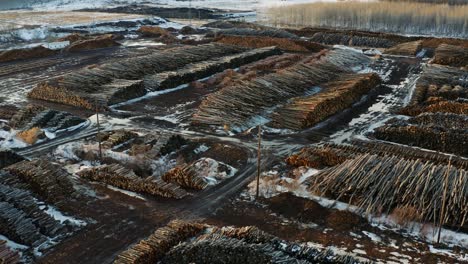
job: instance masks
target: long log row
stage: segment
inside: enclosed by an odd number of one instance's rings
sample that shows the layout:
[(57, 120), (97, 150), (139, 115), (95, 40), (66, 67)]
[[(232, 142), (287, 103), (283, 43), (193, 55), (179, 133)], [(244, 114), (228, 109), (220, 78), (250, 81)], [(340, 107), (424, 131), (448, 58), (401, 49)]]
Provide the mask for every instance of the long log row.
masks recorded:
[(326, 48), (326, 47), (320, 44), (303, 40), (288, 39), (282, 38), (263, 37), (241, 36), (223, 36), (215, 40), (219, 43), (227, 44), (240, 46), (248, 48), (258, 48), (275, 46), (282, 50), (286, 51), (297, 52), (317, 52)]
[(420, 40), (418, 41), (408, 42), (399, 44), (385, 50), (386, 55), (387, 54), (393, 55), (408, 56), (416, 56), (422, 49), (422, 41)]
[(451, 166), (468, 171), (468, 160), (458, 156), (451, 155), (451, 156), (432, 151), (428, 151), (403, 145), (390, 144), (385, 142), (357, 140), (353, 140), (351, 145), (327, 144), (322, 146), (306, 147), (302, 149), (297, 153), (290, 156), (286, 159), (286, 163), (291, 166), (296, 167), (305, 166), (315, 168), (321, 168), (335, 166), (342, 163), (346, 160), (353, 159), (357, 156), (363, 154), (373, 154), (381, 156), (395, 156), (409, 160), (414, 160), (429, 161), (435, 164), (442, 165), (446, 165), (450, 162)]
[(66, 234), (69, 230), (62, 224), (49, 215), (39, 208), (38, 202), (34, 199), (32, 194), (28, 191), (1, 184), (0, 185), (0, 202), (4, 202), (8, 203), (13, 206), (17, 209), (24, 212), (28, 217), (32, 219), (33, 223), (39, 230), (43, 234), (49, 237), (53, 237)]
[(20, 255), (18, 252), (10, 250), (11, 249), (7, 246), (6, 241), (0, 240), (0, 263), (5, 264), (15, 264), (20, 263)]
[(293, 39), (299, 39), (299, 37), (294, 34), (281, 29), (269, 28), (263, 29), (241, 28), (231, 28), (227, 29), (222, 29), (218, 30), (213, 33), (206, 35), (211, 37), (214, 33), (214, 36), (220, 36), (224, 35), (229, 36), (243, 36), (266, 37), (278, 38)]
[(468, 115), (468, 101), (464, 100), (447, 100), (440, 98), (436, 97), (432, 97), (427, 101), (421, 104), (417, 105), (410, 105), (405, 107), (398, 111), (399, 114), (411, 116), (415, 116), (419, 115), (423, 113), (450, 113), (460, 115)]
[(468, 172), (449, 165), (437, 165), (430, 162), (425, 162), (418, 160), (407, 160), (392, 156), (382, 156), (365, 154), (358, 156), (354, 159), (348, 160), (337, 166), (324, 170), (308, 180), (309, 190), (316, 194), (321, 195), (325, 194), (333, 198), (345, 201), (358, 206), (366, 213), (378, 214), (389, 213), (398, 208), (411, 208), (415, 213), (410, 220), (448, 224), (461, 227), (465, 225), (468, 212)]
[[(203, 45), (205, 50), (196, 50), (196, 52), (190, 52), (192, 48), (185, 48), (189, 51), (179, 50), (174, 50), (171, 58), (167, 51), (157, 55), (149, 55), (155, 57), (150, 60), (145, 57), (139, 59), (144, 61), (140, 63), (147, 67), (131, 74), (122, 71), (123, 64), (114, 63), (112, 67), (107, 68), (103, 67), (92, 70), (104, 72), (98, 77), (94, 76), (90, 72), (82, 74), (89, 77), (89, 79), (65, 81), (60, 79), (55, 85), (48, 82), (42, 83), (30, 92), (29, 96), (33, 98), (52, 101), (90, 109), (97, 108), (96, 104), (102, 108), (144, 95), (149, 92), (172, 88), (206, 77), (229, 68), (235, 68), (254, 61), (273, 55), (280, 54), (279, 50), (272, 47), (246, 51), (239, 48), (231, 48), (227, 45)], [(95, 80), (95, 84), (89, 84), (94, 86), (86, 88), (90, 79)], [(182, 58), (181, 53), (188, 56)], [(83, 89), (79, 89), (80, 84), (83, 85)], [(226, 52), (221, 54), (220, 49)], [(66, 76), (62, 78), (72, 78)]]
[(308, 89), (336, 78), (341, 74), (348, 73), (357, 65), (369, 63), (369, 58), (362, 54), (358, 54), (353, 52), (340, 50), (328, 51), (324, 56), (317, 60), (315, 56), (305, 59), (309, 61), (297, 64), (277, 72), (269, 74), (253, 79), (249, 81), (245, 81), (231, 85), (209, 95), (204, 99), (192, 118), (192, 124), (208, 126), (212, 125), (217, 126), (239, 127), (240, 128), (248, 126), (249, 119), (266, 109), (295, 96), (299, 96), (305, 93)]
[(12, 177), (4, 176), (0, 178), (0, 183), (22, 189), (26, 189), (30, 190), (40, 198), (59, 207), (66, 205), (68, 201), (79, 198), (81, 195), (75, 189), (71, 176), (60, 165), (52, 163), (44, 159), (37, 159), (30, 161), (22, 161), (5, 168), (6, 171), (10, 172)]
[(158, 229), (146, 239), (142, 240), (125, 251), (119, 254), (114, 262), (116, 264), (143, 264), (158, 263), (167, 251), (168, 251), (179, 243), (197, 235), (205, 229), (204, 225), (196, 223), (191, 223), (178, 220), (173, 220), (166, 226)]
[(208, 184), (196, 171), (192, 164), (187, 164), (189, 165), (181, 166), (177, 167), (171, 170), (162, 176), (162, 178), (164, 181), (176, 184), (184, 188), (186, 188), (198, 190), (202, 190), (206, 188)]
[(181, 199), (187, 196), (188, 193), (175, 184), (168, 183), (160, 179), (155, 179), (154, 177), (142, 178), (138, 176), (132, 171), (118, 164), (111, 164), (85, 170), (79, 172), (79, 176), (86, 179), (111, 185), (122, 189), (150, 195), (168, 198)]
[(317, 32), (311, 37), (311, 41), (322, 43), (328, 45), (342, 45), (370, 47), (379, 48), (388, 48), (394, 46), (396, 43), (390, 40), (373, 36), (362, 36), (350, 34), (336, 33), (321, 32)]
[[(100, 104), (105, 104), (108, 102), (102, 102), (108, 98), (112, 98), (115, 92), (117, 98), (121, 98), (123, 94), (127, 94), (133, 98), (140, 96), (144, 92), (143, 88), (134, 82), (129, 83), (128, 80), (141, 80), (147, 75), (155, 74), (166, 71), (172, 71), (182, 67), (188, 64), (202, 61), (218, 57), (231, 55), (245, 51), (245, 48), (218, 44), (208, 44), (205, 45), (175, 48), (149, 55), (123, 59), (91, 68), (87, 68), (41, 83), (28, 94), (29, 98), (40, 99), (50, 101), (92, 109), (96, 107), (96, 101)], [(94, 97), (90, 98), (90, 94), (94, 94)]]
[(466, 47), (451, 45), (445, 44), (441, 44), (435, 51), (435, 55), (432, 62), (437, 64), (453, 66), (454, 67), (468, 67), (468, 48)]
[(468, 115), (460, 115), (449, 113), (426, 113), (413, 117), (407, 120), (408, 123), (426, 127), (443, 128), (441, 129), (447, 128), (461, 130), (468, 130)]
[(347, 75), (340, 78), (340, 80), (331, 82), (324, 85), (324, 91), (310, 96), (294, 98), (291, 102), (281, 107), (274, 112), (272, 116), (273, 121), (270, 124), (274, 127), (285, 128), (299, 130), (311, 127), (321, 122), (327, 118), (350, 107), (372, 89), (377, 87), (381, 82), (380, 77), (376, 74), (359, 74), (357, 75)]

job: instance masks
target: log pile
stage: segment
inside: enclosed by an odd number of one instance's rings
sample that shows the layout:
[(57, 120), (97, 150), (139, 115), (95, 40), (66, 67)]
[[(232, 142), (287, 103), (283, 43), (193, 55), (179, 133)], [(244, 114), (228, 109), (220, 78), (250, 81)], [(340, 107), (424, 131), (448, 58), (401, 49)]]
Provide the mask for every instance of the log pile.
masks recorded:
[(336, 81), (331, 82), (324, 85), (324, 91), (310, 96), (294, 98), (291, 102), (276, 110), (272, 117), (272, 121), (271, 125), (275, 127), (285, 128), (299, 130), (311, 127), (323, 121), (327, 118), (350, 107), (359, 100), (372, 89), (377, 87), (381, 82), (380, 77), (376, 74), (347, 75)]
[(454, 129), (438, 127), (430, 127), (399, 123), (390, 123), (376, 129), (373, 134), (377, 138), (383, 140), (409, 145), (416, 146), (428, 149), (461, 155), (468, 156), (468, 133), (463, 129)]
[(129, 130), (121, 129), (119, 130), (112, 131), (110, 135), (104, 139), (103, 146), (103, 147), (108, 148), (112, 148), (119, 145), (129, 141), (138, 137), (138, 134)]
[(225, 87), (222, 89), (209, 95), (204, 99), (192, 118), (192, 124), (208, 126), (212, 125), (217, 126), (239, 127), (240, 128), (247, 126), (250, 118), (258, 114), (263, 110), (285, 101), (290, 98), (304, 94), (307, 89), (329, 81), (336, 78), (341, 74), (349, 72), (351, 68), (359, 64), (369, 63), (369, 59), (365, 55), (347, 51), (334, 50), (327, 53), (320, 58), (313, 56), (309, 59), (313, 62), (303, 62), (273, 73)]
[[(41, 83), (27, 95), (31, 98), (56, 102), (94, 110), (97, 104), (104, 109), (108, 105), (113, 104), (141, 96), (147, 92), (162, 89), (166, 86), (195, 80), (195, 78), (204, 77), (229, 67), (238, 67), (245, 63), (260, 59), (271, 55), (278, 54), (278, 50), (270, 49), (262, 49), (248, 52), (234, 56), (230, 56), (246, 51), (244, 48), (229, 45), (213, 44), (206, 44), (197, 46), (169, 49), (150, 55), (120, 60), (116, 62), (108, 63), (89, 69), (87, 68)], [(138, 80), (144, 80), (143, 84), (149, 87), (143, 87)], [(159, 87), (159, 83), (164, 83), (163, 87)], [(201, 63), (208, 60), (213, 60), (209, 62)]]
[(401, 109), (399, 112), (399, 114), (411, 116), (416, 116), (423, 113), (451, 113), (459, 115), (468, 115), (468, 103), (463, 100), (454, 100), (456, 101), (445, 100), (441, 98), (430, 98), (422, 104), (418, 105), (410, 105)]
[(162, 179), (167, 182), (173, 183), (185, 188), (193, 189), (197, 190), (201, 190), (205, 189), (208, 185), (200, 175), (196, 172), (194, 167), (190, 164), (182, 166), (179, 166), (170, 170), (170, 171), (163, 175)]
[(42, 46), (38, 46), (38, 47), (29, 48), (25, 49), (18, 49), (8, 50), (1, 52), (0, 53), (0, 63), (6, 62), (10, 62), (15, 60), (19, 60), (48, 57), (52, 55), (57, 54), (57, 51), (51, 50)]
[(137, 33), (138, 31), (142, 36), (147, 37), (160, 37), (166, 35), (170, 35), (171, 33), (165, 29), (162, 28), (157, 26), (142, 26), (138, 29)]
[(318, 195), (326, 194), (330, 197), (345, 201), (358, 206), (366, 213), (380, 214), (384, 213), (388, 214), (398, 207), (402, 208), (411, 207), (415, 209), (414, 219), (424, 222), (431, 222), (447, 224), (462, 227), (465, 223), (468, 212), (468, 172), (454, 167), (449, 164), (444, 166), (418, 160), (407, 160), (392, 156), (382, 156), (365, 154), (358, 156), (354, 159), (348, 160), (337, 166), (324, 170), (310, 179), (308, 183), (310, 185), (309, 190)]
[(307, 147), (302, 149), (297, 153), (290, 156), (286, 159), (286, 163), (291, 166), (295, 167), (299, 167), (303, 166), (320, 169), (333, 166), (340, 164), (346, 160), (353, 157), (350, 154), (337, 149), (330, 146), (325, 146), (323, 147), (315, 147), (311, 148)]
[(437, 64), (453, 66), (454, 67), (468, 67), (468, 47), (457, 46), (445, 44), (441, 44), (436, 48), (434, 58), (432, 62)]
[(30, 161), (22, 161), (5, 168), (5, 170), (11, 173), (15, 177), (2, 177), (2, 183), (4, 184), (30, 190), (44, 200), (58, 206), (64, 205), (71, 199), (75, 199), (79, 197), (79, 193), (75, 189), (71, 177), (60, 165), (52, 163), (44, 159), (37, 159)]
[(142, 178), (136, 175), (133, 171), (118, 164), (110, 164), (88, 169), (79, 172), (79, 176), (86, 179), (111, 185), (115, 187), (134, 192), (167, 198), (181, 199), (188, 195), (188, 193), (175, 184), (168, 183), (160, 179), (155, 179), (154, 177)]
[(422, 40), (417, 40), (419, 41), (415, 41), (398, 44), (387, 49), (385, 51), (386, 54), (394, 55), (407, 56), (415, 56), (421, 51), (422, 47)]
[(107, 35), (98, 36), (94, 38), (79, 40), (75, 41), (68, 46), (65, 50), (69, 52), (78, 52), (86, 50), (96, 49), (103, 48), (107, 48), (116, 46), (120, 46), (120, 44), (119, 43), (115, 41), (114, 36), (111, 34), (105, 34)]
[(24, 127), (37, 115), (41, 112), (45, 110), (46, 110), (46, 108), (42, 106), (33, 105), (29, 105), (25, 107), (20, 109), (11, 119), (9, 123), (13, 128), (17, 128), (19, 129)]
[[(288, 32), (284, 30), (272, 28), (264, 29), (241, 28), (230, 28), (228, 29), (222, 29), (214, 32), (214, 36), (220, 36), (224, 35), (231, 36), (229, 35), (242, 36), (267, 37), (278, 38), (294, 39), (298, 39), (299, 37), (294, 34)], [(208, 38), (209, 37), (213, 36), (211, 34), (207, 34)]]
[(85, 122), (85, 120), (70, 113), (66, 112), (48, 109), (41, 106), (34, 106), (30, 105), (23, 108), (19, 111), (11, 118), (10, 123), (13, 127), (17, 129), (28, 130), (34, 128), (47, 128), (50, 132), (54, 132), (68, 128), (79, 124)]
[(166, 226), (158, 229), (146, 239), (142, 240), (125, 251), (119, 254), (114, 262), (116, 264), (130, 264), (157, 263), (165, 254), (168, 251), (179, 243), (197, 235), (205, 229), (205, 226), (201, 224), (185, 222), (178, 220), (173, 220)]
[(459, 130), (468, 130), (468, 115), (460, 115), (449, 113), (426, 113), (413, 117), (407, 120), (408, 123), (417, 125), (421, 126), (437, 128), (447, 128)]
[(20, 263), (20, 255), (18, 252), (10, 250), (8, 246), (7, 248), (6, 241), (0, 240), (0, 263), (5, 264), (16, 264)]
[(217, 39), (216, 42), (220, 43), (240, 46), (248, 48), (258, 48), (275, 46), (282, 50), (296, 52), (317, 52), (326, 48), (326, 47), (320, 44), (312, 42), (301, 40), (289, 39), (281, 38), (263, 37), (241, 36), (224, 36)]
[(311, 41), (321, 43), (328, 45), (336, 45), (357, 46), (364, 47), (385, 48), (393, 47), (396, 43), (390, 40), (373, 36), (362, 36), (350, 34), (338, 33), (321, 32), (317, 32), (311, 37)]

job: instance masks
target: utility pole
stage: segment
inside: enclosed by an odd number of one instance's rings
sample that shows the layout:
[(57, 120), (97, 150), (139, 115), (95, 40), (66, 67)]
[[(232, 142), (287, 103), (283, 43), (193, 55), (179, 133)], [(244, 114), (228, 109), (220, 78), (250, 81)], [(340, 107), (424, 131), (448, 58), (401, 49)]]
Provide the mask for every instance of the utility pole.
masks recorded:
[(98, 103), (96, 98), (96, 112), (97, 130), (97, 136), (99, 148), (99, 159), (102, 163), (102, 148), (101, 144), (100, 129), (99, 111)]
[(262, 131), (261, 126), (260, 124), (258, 127), (258, 149), (257, 156), (258, 154), (257, 161), (257, 175), (256, 194), (256, 200), (258, 200), (259, 196), (259, 186), (260, 182), (261, 164), (261, 135)]

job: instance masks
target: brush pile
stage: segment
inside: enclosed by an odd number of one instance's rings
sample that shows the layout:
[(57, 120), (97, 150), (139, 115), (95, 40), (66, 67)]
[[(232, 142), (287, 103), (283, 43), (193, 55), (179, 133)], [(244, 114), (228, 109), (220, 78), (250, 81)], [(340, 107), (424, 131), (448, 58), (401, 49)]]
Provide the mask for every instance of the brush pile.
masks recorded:
[(197, 190), (201, 190), (205, 189), (209, 184), (201, 177), (200, 177), (195, 168), (190, 164), (182, 166), (171, 169), (171, 170), (164, 175), (163, 175), (162, 179), (167, 182), (174, 183), (184, 188), (194, 189)]
[(386, 49), (385, 52), (387, 54), (405, 56), (416, 56), (422, 49), (422, 41), (418, 41), (408, 42), (395, 45), (390, 48)]
[(311, 37), (311, 41), (328, 45), (339, 45), (367, 47), (382, 48), (388, 48), (394, 46), (395, 42), (387, 39), (370, 36), (362, 36), (350, 34), (340, 33), (321, 32), (317, 32)]
[(80, 195), (75, 188), (70, 176), (60, 165), (52, 163), (44, 159), (36, 159), (31, 161), (20, 161), (4, 169), (12, 175), (2, 177), (0, 183), (24, 189), (25, 188), (38, 195), (42, 199), (59, 207), (66, 204), (71, 199), (76, 199), (80, 197)]
[(81, 51), (101, 48), (107, 48), (116, 46), (120, 46), (120, 44), (114, 40), (114, 36), (112, 34), (108, 34), (106, 35), (98, 36), (94, 38), (88, 39), (79, 40), (75, 41), (65, 49), (65, 51), (72, 52), (79, 52)]
[[(203, 45), (171, 49), (145, 56), (120, 60), (116, 62), (104, 64), (90, 69), (86, 68), (40, 84), (27, 95), (32, 98), (56, 102), (94, 110), (97, 104), (102, 107), (142, 96), (148, 92), (163, 89), (167, 87), (193, 81), (197, 78), (205, 77), (230, 67), (238, 67), (243, 64), (273, 55), (278, 54), (278, 50), (270, 48), (248, 51), (237, 56), (231, 56), (246, 51), (244, 48), (227, 45), (215, 44)], [(143, 80), (143, 84), (139, 80)]]
[(142, 178), (136, 175), (133, 171), (118, 164), (113, 164), (109, 165), (105, 165), (85, 170), (79, 172), (79, 176), (86, 179), (106, 184), (129, 191), (167, 198), (181, 199), (188, 195), (186, 191), (185, 191), (175, 184), (168, 183), (160, 179), (155, 179), (154, 177)]
[(197, 235), (205, 229), (204, 225), (197, 223), (191, 223), (178, 220), (173, 220), (166, 226), (158, 229), (146, 239), (142, 240), (125, 251), (119, 254), (114, 262), (116, 264), (133, 264), (154, 263), (158, 263), (170, 249), (179, 243)]
[(192, 124), (196, 125), (215, 126), (223, 126), (244, 128), (249, 125), (250, 119), (265, 110), (289, 99), (303, 94), (310, 88), (332, 80), (344, 73), (349, 73), (350, 69), (359, 64), (365, 64), (369, 62), (369, 58), (364, 55), (348, 51), (336, 50), (328, 52), (320, 58), (313, 56), (300, 63), (276, 72), (269, 74), (247, 81), (238, 83), (225, 87), (220, 90), (209, 95), (204, 99), (192, 118)]
[(5, 264), (16, 264), (20, 263), (20, 256), (18, 252), (10, 250), (6, 243), (6, 241), (0, 240), (0, 263)]
[(464, 226), (468, 210), (467, 192), (468, 188), (468, 172), (454, 167), (449, 164), (445, 166), (417, 160), (407, 160), (392, 156), (367, 155), (359, 155), (354, 159), (348, 160), (337, 166), (324, 170), (310, 179), (310, 190), (314, 193), (320, 195), (326, 194), (332, 198), (345, 201), (358, 206), (366, 213), (379, 214), (383, 213), (388, 214), (397, 208), (413, 208), (415, 214), (412, 218), (422, 222), (432, 222), (452, 225), (460, 227)]
[(38, 46), (38, 47), (23, 49), (5, 50), (7, 51), (0, 52), (0, 63), (4, 62), (8, 62), (16, 60), (20, 60), (47, 57), (52, 55), (57, 54), (57, 51), (51, 50), (42, 46)]
[(455, 67), (468, 67), (468, 47), (464, 47), (444, 44), (442, 44), (435, 50), (435, 54), (433, 62), (434, 63), (443, 65), (447, 65)]
[(291, 102), (280, 108), (272, 115), (273, 120), (271, 124), (274, 127), (285, 128), (299, 130), (311, 127), (319, 123), (329, 117), (350, 107), (364, 95), (368, 93), (371, 89), (376, 88), (381, 82), (380, 78), (376, 73), (370, 74), (346, 75), (337, 80), (324, 85), (324, 91), (310, 96), (294, 98)]
[(326, 48), (325, 46), (312, 42), (301, 40), (267, 37), (240, 36), (222, 36), (215, 41), (219, 43), (234, 45), (249, 48), (259, 48), (266, 47), (275, 46), (282, 50), (296, 52), (317, 52)]

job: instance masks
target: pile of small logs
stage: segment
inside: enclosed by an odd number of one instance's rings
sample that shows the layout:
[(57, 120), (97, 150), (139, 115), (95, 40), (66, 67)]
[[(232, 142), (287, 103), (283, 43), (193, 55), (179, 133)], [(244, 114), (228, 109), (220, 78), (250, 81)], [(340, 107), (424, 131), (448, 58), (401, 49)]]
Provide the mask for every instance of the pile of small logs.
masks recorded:
[(422, 47), (422, 41), (420, 40), (418, 41), (408, 42), (395, 45), (390, 48), (386, 49), (384, 53), (394, 55), (409, 56), (415, 56), (421, 51)]
[(312, 62), (306, 63), (299, 63), (283, 70), (262, 76), (251, 80), (238, 83), (225, 87), (220, 90), (209, 95), (204, 99), (192, 118), (192, 124), (210, 126), (210, 125), (221, 126), (245, 128), (248, 124), (250, 118), (260, 113), (267, 108), (271, 107), (290, 98), (304, 94), (307, 89), (329, 81), (344, 73), (349, 72), (352, 68), (369, 62), (369, 58), (365, 55), (347, 51), (334, 50), (327, 53), (318, 60), (315, 55), (305, 60), (312, 60)]
[(451, 113), (461, 115), (468, 115), (468, 103), (464, 100), (457, 100), (451, 101), (440, 98), (429, 98), (429, 100), (419, 105), (410, 105), (401, 109), (399, 112), (399, 114), (411, 116), (415, 116), (419, 115), (423, 113), (439, 113), (437, 112), (446, 113)]
[(275, 46), (282, 50), (296, 52), (317, 52), (326, 48), (326, 47), (320, 44), (308, 41), (301, 40), (280, 38), (249, 36), (223, 36), (215, 40), (219, 43), (241, 46), (249, 48), (258, 48)]
[(358, 155), (355, 159), (348, 160), (337, 166), (322, 171), (309, 179), (309, 190), (318, 195), (328, 195), (339, 200), (344, 200), (359, 207), (366, 213), (379, 214), (383, 213), (390, 214), (394, 208), (409, 206), (415, 209), (414, 219), (421, 221), (448, 224), (463, 227), (468, 213), (468, 171), (454, 167), (449, 164), (444, 166), (418, 160), (407, 160), (392, 156), (364, 155)]
[(312, 41), (329, 45), (339, 45), (356, 46), (360, 46), (380, 48), (388, 48), (395, 45), (395, 42), (384, 38), (380, 38), (372, 36), (361, 36), (349, 34), (339, 33), (317, 32), (311, 37), (311, 41)]
[(308, 128), (315, 125), (329, 117), (350, 107), (356, 102), (360, 100), (362, 96), (366, 94), (372, 89), (377, 87), (381, 82), (380, 77), (376, 74), (366, 74), (350, 75), (342, 77), (338, 80), (324, 85), (324, 91), (310, 96), (294, 98), (291, 102), (276, 110), (272, 117), (273, 120), (271, 125), (275, 127), (285, 128), (298, 130)]
[(204, 225), (197, 223), (191, 223), (178, 220), (173, 220), (166, 226), (158, 229), (146, 239), (142, 240), (125, 251), (119, 254), (114, 262), (116, 264), (131, 264), (156, 263), (173, 247), (179, 243), (197, 235), (205, 229)]
[(435, 51), (435, 55), (433, 61), (433, 63), (444, 65), (447, 65), (455, 67), (468, 67), (468, 47), (457, 46), (445, 44), (441, 44)]
[(425, 113), (414, 117), (407, 120), (408, 123), (427, 127), (432, 127), (447, 128), (461, 130), (468, 130), (468, 115), (460, 115), (449, 113)]
[(320, 169), (326, 167), (334, 166), (340, 164), (346, 160), (353, 157), (350, 154), (329, 146), (325, 146), (323, 147), (307, 147), (302, 149), (297, 153), (290, 156), (286, 159), (286, 163), (291, 166), (295, 167), (299, 167), (303, 166)]
[(116, 130), (111, 132), (111, 133), (105, 140), (102, 145), (106, 148), (112, 148), (119, 145), (129, 141), (138, 137), (138, 134), (129, 130), (119, 129), (121, 130)]
[(428, 149), (461, 155), (468, 156), (468, 133), (463, 129), (450, 129), (439, 127), (427, 127), (415, 125), (405, 125), (401, 123), (390, 123), (376, 129), (373, 134), (378, 139), (410, 145), (413, 145)]
[(111, 185), (118, 188), (135, 192), (168, 198), (181, 199), (188, 195), (188, 193), (178, 186), (172, 183), (168, 183), (160, 179), (155, 179), (154, 177), (142, 178), (136, 175), (133, 171), (118, 164), (110, 164), (88, 169), (78, 172), (79, 176), (86, 179)]
[(6, 243), (6, 241), (0, 240), (0, 263), (3, 264), (15, 264), (20, 263), (20, 255), (18, 252), (10, 250), (7, 246)]
[(177, 167), (172, 169), (161, 177), (164, 181), (174, 183), (184, 188), (194, 189), (198, 190), (202, 190), (206, 188), (208, 184), (197, 172), (191, 164), (186, 165)]
[(80, 197), (79, 193), (75, 189), (71, 177), (60, 165), (52, 163), (44, 159), (37, 159), (30, 161), (24, 161), (8, 166), (5, 170), (11, 173), (14, 177), (3, 177), (2, 183), (13, 186), (21, 186), (31, 190), (44, 200), (59, 206), (66, 203), (71, 199)]
[[(112, 98), (114, 93), (119, 93), (128, 94), (133, 98), (139, 96), (141, 91), (135, 88), (135, 83), (121, 84), (117, 86), (119, 89), (115, 91), (108, 91), (102, 96), (102, 86), (116, 83), (116, 79), (125, 80), (140, 80), (149, 75), (167, 71), (172, 71), (183, 67), (188, 64), (231, 55), (245, 51), (245, 48), (228, 45), (215, 44), (202, 45), (170, 49), (145, 56), (123, 59), (113, 62), (104, 64), (91, 68), (85, 68), (45, 82), (41, 83), (27, 95), (31, 98), (38, 99), (66, 104), (95, 110), (97, 104), (100, 106), (107, 105), (108, 98)], [(121, 95), (116, 97), (121, 99)], [(110, 85), (105, 88), (109, 89)]]

